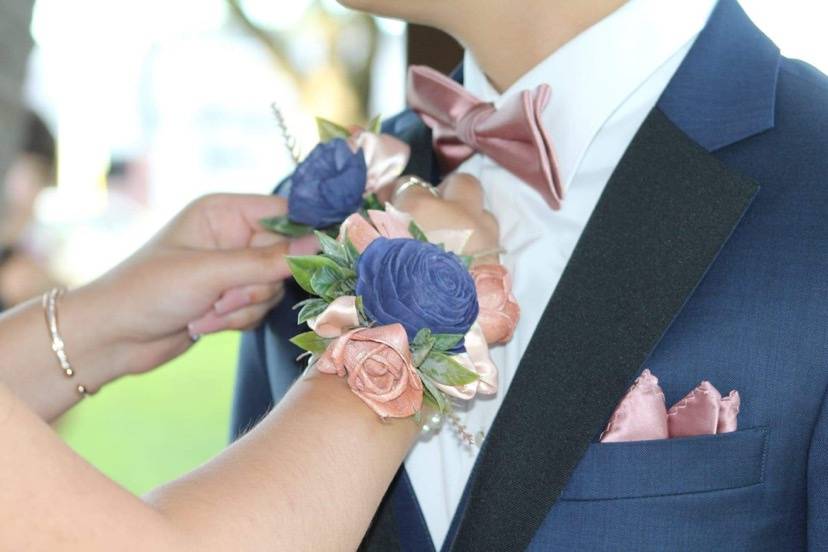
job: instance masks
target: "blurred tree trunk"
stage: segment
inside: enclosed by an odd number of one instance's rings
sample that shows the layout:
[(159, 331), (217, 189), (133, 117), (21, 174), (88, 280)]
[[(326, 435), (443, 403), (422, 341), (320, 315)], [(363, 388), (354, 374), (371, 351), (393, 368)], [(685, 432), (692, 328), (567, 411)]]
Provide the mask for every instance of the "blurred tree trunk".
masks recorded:
[(23, 81), (27, 62), (32, 43), (30, 28), (33, 0), (0, 0), (0, 183), (19, 147), (23, 111), (21, 98)]

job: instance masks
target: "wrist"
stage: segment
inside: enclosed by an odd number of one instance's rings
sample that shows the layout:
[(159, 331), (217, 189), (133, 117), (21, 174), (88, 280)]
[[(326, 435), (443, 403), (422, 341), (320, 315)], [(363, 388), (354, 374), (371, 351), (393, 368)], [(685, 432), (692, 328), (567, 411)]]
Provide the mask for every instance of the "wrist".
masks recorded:
[(124, 339), (118, 337), (115, 327), (109, 320), (112, 316), (119, 316), (106, 301), (106, 297), (93, 283), (67, 292), (59, 299), (57, 305), (58, 327), (60, 335), (64, 343), (67, 356), (73, 367), (77, 383), (85, 386), (90, 392), (94, 392), (107, 383), (129, 372), (130, 347)]

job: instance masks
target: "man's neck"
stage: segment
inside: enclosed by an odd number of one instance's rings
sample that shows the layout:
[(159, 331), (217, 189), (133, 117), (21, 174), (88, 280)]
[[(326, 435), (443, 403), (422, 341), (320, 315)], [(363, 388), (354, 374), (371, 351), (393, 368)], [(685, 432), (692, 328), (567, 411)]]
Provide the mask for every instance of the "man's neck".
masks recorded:
[(496, 89), (501, 92), (505, 90), (531, 69), (570, 40), (623, 5), (628, 0), (525, 0), (518, 2), (498, 0), (486, 3), (485, 14), (470, 19), (474, 21), (459, 22), (452, 32), (471, 52)]

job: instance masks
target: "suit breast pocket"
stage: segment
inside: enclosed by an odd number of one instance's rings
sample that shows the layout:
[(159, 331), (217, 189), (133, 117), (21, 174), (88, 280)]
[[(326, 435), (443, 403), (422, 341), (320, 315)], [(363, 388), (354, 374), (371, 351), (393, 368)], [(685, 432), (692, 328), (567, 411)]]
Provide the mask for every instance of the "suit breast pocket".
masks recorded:
[(764, 466), (767, 447), (767, 428), (759, 427), (724, 434), (662, 440), (613, 443), (592, 443), (576, 468), (561, 496), (562, 501), (606, 500), (676, 495), (709, 492), (740, 488), (760, 484), (764, 478)]

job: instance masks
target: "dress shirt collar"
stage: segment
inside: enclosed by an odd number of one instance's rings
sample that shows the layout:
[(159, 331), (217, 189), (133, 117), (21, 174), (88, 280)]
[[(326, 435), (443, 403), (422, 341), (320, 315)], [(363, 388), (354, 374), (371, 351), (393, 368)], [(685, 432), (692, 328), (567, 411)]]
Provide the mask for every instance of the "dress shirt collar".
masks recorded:
[(571, 40), (525, 74), (501, 95), (495, 90), (470, 52), (465, 52), (463, 85), (481, 100), (500, 105), (506, 97), (547, 82), (552, 88), (552, 99), (543, 114), (544, 122), (554, 142), (564, 189), (568, 188), (589, 145), (607, 120), (646, 80), (699, 34), (716, 4), (716, 0), (667, 1), (663, 0), (631, 0), (624, 5)]

